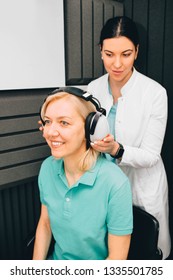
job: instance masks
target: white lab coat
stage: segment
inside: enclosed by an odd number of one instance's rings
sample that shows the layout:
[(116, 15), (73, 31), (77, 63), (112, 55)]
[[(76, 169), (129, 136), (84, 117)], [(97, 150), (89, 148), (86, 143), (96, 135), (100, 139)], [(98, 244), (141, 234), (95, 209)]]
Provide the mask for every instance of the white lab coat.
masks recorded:
[[(125, 150), (121, 162), (117, 162), (121, 168), (129, 178), (131, 183), (133, 196), (133, 203), (138, 206), (142, 207), (157, 218), (160, 224), (159, 242), (159, 246), (162, 250), (164, 259), (169, 256), (171, 246), (170, 241), (168, 215), (168, 188), (166, 175), (163, 163), (160, 155), (164, 137), (167, 120), (167, 97), (166, 90), (160, 84), (140, 73), (134, 69), (133, 73), (131, 77), (121, 90), (122, 97), (118, 98), (118, 105), (116, 114), (115, 129), (116, 140), (122, 144)], [(91, 82), (88, 86), (88, 91), (100, 101), (102, 107), (106, 109), (108, 115), (113, 103), (113, 99), (108, 90), (108, 74), (105, 75)]]

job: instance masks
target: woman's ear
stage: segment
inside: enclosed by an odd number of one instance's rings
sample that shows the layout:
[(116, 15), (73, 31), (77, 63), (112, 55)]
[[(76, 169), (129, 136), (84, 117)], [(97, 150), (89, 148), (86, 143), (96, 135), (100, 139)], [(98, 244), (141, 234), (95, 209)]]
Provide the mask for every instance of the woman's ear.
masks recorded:
[(139, 50), (139, 43), (136, 48), (135, 61), (137, 59)]

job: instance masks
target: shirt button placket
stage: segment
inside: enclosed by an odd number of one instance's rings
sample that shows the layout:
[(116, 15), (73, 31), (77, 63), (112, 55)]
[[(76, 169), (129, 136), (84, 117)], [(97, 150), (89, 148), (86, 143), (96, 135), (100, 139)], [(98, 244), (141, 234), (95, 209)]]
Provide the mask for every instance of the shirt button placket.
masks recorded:
[(68, 191), (65, 196), (64, 201), (64, 215), (66, 216), (70, 216), (71, 214), (71, 196), (69, 191)]

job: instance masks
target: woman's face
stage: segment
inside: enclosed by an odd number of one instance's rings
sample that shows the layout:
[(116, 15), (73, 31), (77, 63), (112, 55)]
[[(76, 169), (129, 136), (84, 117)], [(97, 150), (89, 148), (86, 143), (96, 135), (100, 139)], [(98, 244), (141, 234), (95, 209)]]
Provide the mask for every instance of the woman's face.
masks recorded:
[(85, 137), (84, 122), (82, 118), (76, 110), (68, 98), (62, 98), (52, 102), (47, 106), (44, 119), (45, 123), (44, 130), (44, 136), (51, 150), (52, 155), (56, 158), (79, 157), (82, 153), (86, 151), (86, 144)]
[(105, 69), (109, 74), (110, 80), (113, 81), (120, 83), (122, 86), (127, 82), (130, 77), (132, 73), (132, 69), (134, 64), (134, 60), (137, 58), (138, 48), (136, 51), (134, 44), (127, 38), (123, 36), (121, 37), (113, 38), (104, 40), (101, 52), (102, 57)]

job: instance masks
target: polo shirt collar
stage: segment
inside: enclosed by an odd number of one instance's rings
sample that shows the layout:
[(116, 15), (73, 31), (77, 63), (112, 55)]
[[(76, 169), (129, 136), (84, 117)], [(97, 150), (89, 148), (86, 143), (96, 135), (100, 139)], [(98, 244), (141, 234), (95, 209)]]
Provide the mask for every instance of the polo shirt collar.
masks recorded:
[[(99, 171), (101, 163), (102, 163), (101, 157), (99, 157), (94, 167), (84, 173), (81, 177), (75, 184), (73, 187), (76, 187), (80, 185), (80, 184), (88, 186), (93, 187)], [(59, 159), (59, 164), (56, 164), (56, 171), (57, 175), (61, 176), (65, 176), (64, 167), (64, 163), (63, 159)], [(56, 163), (56, 160), (55, 161)]]

